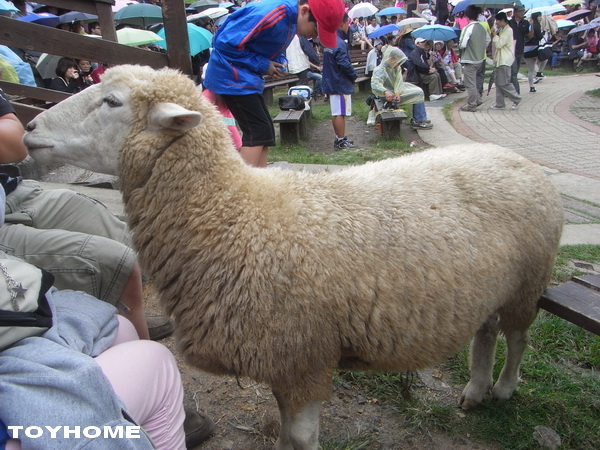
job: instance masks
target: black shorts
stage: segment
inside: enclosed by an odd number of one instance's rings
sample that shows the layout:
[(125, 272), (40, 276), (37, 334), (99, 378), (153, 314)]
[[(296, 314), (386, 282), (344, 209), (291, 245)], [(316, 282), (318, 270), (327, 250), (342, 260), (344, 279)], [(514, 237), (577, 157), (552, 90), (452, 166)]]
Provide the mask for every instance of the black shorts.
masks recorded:
[(276, 146), (274, 126), (265, 102), (263, 96), (259, 94), (251, 94), (247, 95), (220, 95), (236, 120), (242, 132), (242, 146), (248, 147), (259, 146)]

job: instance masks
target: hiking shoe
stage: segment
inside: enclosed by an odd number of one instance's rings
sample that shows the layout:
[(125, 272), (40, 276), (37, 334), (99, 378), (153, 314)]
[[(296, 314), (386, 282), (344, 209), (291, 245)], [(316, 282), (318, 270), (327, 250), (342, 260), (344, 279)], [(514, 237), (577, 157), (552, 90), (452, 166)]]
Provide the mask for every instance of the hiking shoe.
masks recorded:
[(501, 106), (497, 105), (493, 104), (495, 105), (490, 106), (490, 109), (495, 110), (504, 110), (505, 108), (505, 106)]
[(517, 110), (519, 106), (520, 103), (518, 102), (513, 102), (513, 105), (511, 106), (511, 110)]
[(536, 87), (531, 86), (533, 87), (530, 87), (530, 91), (528, 92), (532, 93), (536, 93), (538, 91), (534, 88)]
[(215, 425), (212, 419), (206, 415), (190, 408), (184, 407), (185, 414), (184, 427), (186, 448), (193, 448), (211, 437), (215, 429)]
[(340, 139), (335, 141), (334, 146), (334, 150), (341, 150), (345, 149), (356, 148), (357, 146), (345, 139)]
[(477, 106), (465, 105), (460, 108), (461, 111), (471, 112), (475, 112), (477, 110)]
[(433, 124), (425, 122), (426, 121), (420, 122), (412, 122), (411, 120), (410, 127), (414, 130), (424, 130), (431, 129), (433, 126)]
[(432, 94), (434, 95), (430, 95), (430, 101), (435, 101), (446, 97), (446, 94)]
[(410, 123), (411, 125), (415, 124), (424, 123), (430, 124), (431, 122), (431, 120), (426, 120), (428, 119), (421, 121), (417, 121), (413, 118), (411, 118)]

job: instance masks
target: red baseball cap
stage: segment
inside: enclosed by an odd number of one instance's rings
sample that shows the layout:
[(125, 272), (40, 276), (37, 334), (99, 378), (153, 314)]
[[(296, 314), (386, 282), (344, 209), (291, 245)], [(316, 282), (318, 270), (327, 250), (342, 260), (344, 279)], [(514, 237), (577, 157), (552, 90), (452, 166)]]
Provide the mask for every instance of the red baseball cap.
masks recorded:
[(329, 47), (336, 47), (337, 43), (337, 30), (341, 24), (345, 10), (345, 7), (342, 0), (308, 0), (308, 4), (311, 12), (317, 22), (319, 39), (324, 46)]

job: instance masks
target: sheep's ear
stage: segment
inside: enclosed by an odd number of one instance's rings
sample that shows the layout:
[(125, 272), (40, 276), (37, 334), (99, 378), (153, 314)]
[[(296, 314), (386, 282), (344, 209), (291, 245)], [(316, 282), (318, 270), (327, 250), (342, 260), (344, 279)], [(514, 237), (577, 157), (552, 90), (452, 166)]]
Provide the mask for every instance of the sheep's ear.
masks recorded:
[(179, 105), (165, 102), (156, 104), (152, 109), (149, 116), (149, 123), (151, 127), (158, 129), (166, 128), (176, 130), (186, 130), (197, 126), (201, 121), (201, 115), (199, 112), (187, 110)]

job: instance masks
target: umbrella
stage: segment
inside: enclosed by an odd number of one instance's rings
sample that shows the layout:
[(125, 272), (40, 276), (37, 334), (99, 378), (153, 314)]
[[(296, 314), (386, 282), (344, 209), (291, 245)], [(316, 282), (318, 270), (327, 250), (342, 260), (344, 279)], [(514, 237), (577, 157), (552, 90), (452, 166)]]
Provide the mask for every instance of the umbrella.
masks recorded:
[(576, 23), (572, 21), (564, 19), (560, 19), (556, 21), (558, 28), (568, 28), (566, 27), (576, 26)]
[(595, 23), (600, 22), (600, 17), (598, 17), (592, 20), (591, 21), (590, 23)]
[(52, 27), (56, 27), (59, 23), (59, 17), (55, 15), (48, 13), (32, 13), (22, 17), (20, 17), (17, 19), (26, 22), (49, 26)]
[[(188, 23), (187, 26), (188, 35), (190, 46), (190, 50), (191, 56), (194, 56), (202, 51), (211, 48), (213, 37), (212, 33), (204, 28)], [(156, 44), (166, 49), (167, 49), (164, 28), (157, 32), (162, 40)]]
[(358, 3), (348, 11), (348, 16), (353, 19), (360, 17), (368, 17), (374, 15), (379, 9), (370, 3)]
[(78, 22), (76, 21), (83, 22), (88, 22), (98, 20), (98, 16), (90, 14), (80, 12), (76, 11), (72, 11), (59, 16), (59, 23), (65, 23)]
[(545, 6), (551, 6), (559, 4), (557, 0), (521, 0), (521, 2), (526, 9), (530, 9)]
[(407, 18), (400, 21), (397, 24), (400, 30), (402, 30), (407, 28), (411, 28), (416, 29), (428, 24), (429, 24), (429, 20), (422, 18), (417, 18), (413, 17), (411, 18)]
[(569, 35), (595, 28), (600, 27), (600, 23), (596, 22), (598, 23), (590, 23), (579, 26), (569, 31)]
[[(514, 6), (523, 6), (522, 0), (472, 0), (471, 4), (488, 8), (496, 8), (500, 9), (505, 7)], [(458, 4), (460, 5), (465, 2), (470, 0), (464, 0)]]
[(63, 56), (52, 55), (45, 53), (40, 55), (36, 64), (36, 68), (40, 74), (43, 79), (54, 78), (57, 76), (55, 72), (58, 62)]
[(187, 22), (192, 22), (196, 20), (206, 18), (215, 20), (230, 13), (227, 9), (220, 7), (212, 7), (204, 10), (198, 13), (188, 16), (186, 19)]
[(191, 4), (190, 7), (194, 8), (199, 12), (205, 9), (212, 7), (218, 7), (219, 5), (218, 1), (210, 0), (200, 0)]
[(158, 42), (163, 40), (163, 38), (155, 33), (151, 31), (126, 27), (116, 31), (118, 43), (129, 46), (138, 46), (145, 45)]
[(17, 12), (20, 10), (17, 8), (12, 4), (5, 0), (0, 0), (0, 14), (6, 13), (9, 12)]
[(397, 25), (395, 24), (388, 24), (377, 29), (369, 34), (367, 37), (371, 39), (380, 37), (390, 33), (397, 32), (399, 29)]
[(452, 12), (453, 14), (457, 14), (461, 12), (464, 12), (468, 6), (472, 3), (473, 0), (461, 0), (454, 8)]
[(412, 32), (412, 36), (416, 38), (423, 38), (427, 40), (438, 41), (446, 41), (457, 38), (456, 30), (454, 28), (437, 24), (432, 25), (426, 25), (417, 29)]
[(566, 0), (560, 3), (561, 5), (570, 6), (580, 5), (583, 4), (583, 0)]
[(565, 19), (570, 20), (576, 20), (583, 17), (587, 15), (591, 12), (589, 9), (581, 9), (576, 11), (575, 11), (567, 15), (566, 15)]
[(116, 2), (115, 3), (112, 7), (112, 11), (115, 12), (123, 8), (128, 5), (137, 4), (138, 2), (134, 0), (113, 0)]
[(126, 6), (122, 8), (115, 13), (114, 18), (119, 24), (124, 24), (141, 26), (145, 28), (149, 25), (163, 21), (162, 10), (160, 7), (152, 4), (139, 3)]
[(229, 8), (233, 6), (235, 6), (235, 4), (231, 2), (221, 2), (220, 4), (219, 2), (219, 7), (224, 8)]
[(553, 15), (551, 14), (566, 12), (566, 8), (563, 6), (559, 4), (554, 4), (556, 5), (548, 6), (543, 6), (530, 9), (529, 9), (525, 15), (526, 17), (530, 17), (533, 13), (539, 12), (543, 14), (544, 15)]
[(407, 14), (407, 13), (403, 8), (397, 7), (387, 7), (377, 13), (377, 16), (390, 16), (402, 14)]

